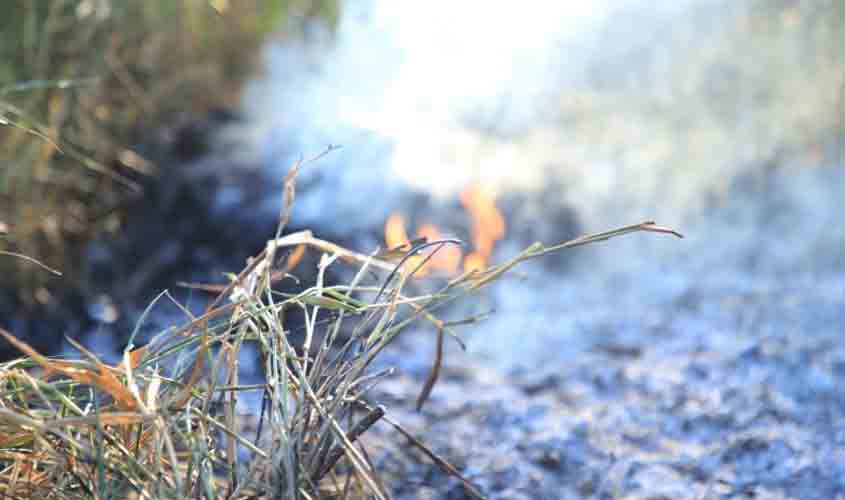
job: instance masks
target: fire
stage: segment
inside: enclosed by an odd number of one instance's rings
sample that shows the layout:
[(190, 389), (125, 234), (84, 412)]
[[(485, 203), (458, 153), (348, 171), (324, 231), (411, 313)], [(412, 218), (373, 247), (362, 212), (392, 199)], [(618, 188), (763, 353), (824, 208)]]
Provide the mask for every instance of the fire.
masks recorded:
[[(417, 276), (425, 276), (433, 270), (440, 270), (450, 274), (456, 274), (461, 264), (462, 253), (459, 248), (450, 245), (444, 247), (432, 254), (424, 266), (417, 272)], [(405, 220), (400, 214), (393, 214), (388, 219), (385, 225), (385, 241), (388, 249), (399, 249), (401, 254), (410, 250), (410, 242), (405, 227)], [(432, 224), (424, 224), (417, 229), (417, 238), (425, 238), (429, 241), (439, 240), (443, 237), (437, 227)], [(411, 270), (416, 269), (429, 254), (410, 257), (406, 262), (405, 268)]]
[(407, 233), (405, 229), (405, 222), (403, 217), (398, 214), (393, 214), (388, 217), (385, 226), (385, 242), (388, 249), (397, 248), (409, 244)]
[[(454, 245), (445, 245), (434, 254), (426, 267), (442, 270), (449, 274), (456, 274), (460, 268), (462, 253), (460, 248)], [(434, 224), (425, 224), (418, 228), (417, 234), (421, 237), (425, 237), (429, 241), (433, 241), (441, 239), (444, 237)]]
[[(478, 188), (470, 188), (461, 193), (460, 198), (462, 205), (471, 217), (471, 226), (472, 250), (466, 257), (458, 247), (447, 245), (435, 253), (424, 266), (417, 272), (417, 276), (424, 276), (435, 270), (451, 275), (457, 274), (461, 267), (466, 271), (486, 268), (496, 242), (505, 236), (505, 219), (495, 206), (495, 197)], [(388, 249), (410, 250), (410, 242), (406, 228), (405, 218), (398, 214), (391, 214), (385, 224), (385, 242)], [(435, 225), (428, 223), (420, 226), (416, 233), (416, 238), (425, 238), (429, 241), (441, 239), (443, 235)], [(406, 262), (405, 269), (413, 270), (425, 259), (424, 255), (410, 257)]]
[[(387, 250), (397, 249), (404, 253), (410, 250), (410, 244), (405, 226), (405, 218), (398, 214), (391, 214), (388, 218), (385, 224), (385, 241)], [(412, 256), (406, 262), (405, 269), (415, 269), (422, 260), (421, 256)], [(418, 272), (422, 273), (426, 270), (422, 269)]]
[(472, 218), (472, 240), (474, 251), (464, 259), (464, 270), (485, 268), (493, 250), (495, 243), (503, 238), (505, 234), (505, 222), (503, 217), (496, 207), (494, 197), (478, 188), (472, 188), (462, 192), (460, 198), (461, 202)]

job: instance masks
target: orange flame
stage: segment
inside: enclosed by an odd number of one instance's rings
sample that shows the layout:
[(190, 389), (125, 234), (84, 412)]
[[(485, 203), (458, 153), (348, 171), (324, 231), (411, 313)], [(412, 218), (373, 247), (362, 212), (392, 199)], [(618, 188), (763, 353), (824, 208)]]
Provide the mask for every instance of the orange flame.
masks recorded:
[[(471, 188), (461, 193), (460, 201), (471, 217), (472, 251), (464, 257), (459, 248), (449, 245), (442, 248), (433, 255), (423, 268), (418, 271), (417, 276), (424, 276), (436, 269), (450, 275), (458, 274), (462, 262), (464, 271), (486, 268), (496, 242), (505, 236), (505, 220), (496, 207), (494, 197), (481, 189)], [(388, 250), (396, 249), (409, 250), (409, 240), (404, 218), (398, 214), (391, 214), (385, 224), (385, 242)], [(423, 237), (431, 241), (443, 238), (439, 229), (433, 224), (424, 224), (417, 229), (416, 237)], [(426, 256), (422, 255), (409, 258), (404, 266), (405, 271), (415, 270)]]
[[(438, 250), (433, 255), (426, 267), (443, 270), (445, 272), (452, 275), (458, 272), (461, 262), (462, 253), (459, 247), (450, 244), (444, 246)], [(428, 223), (419, 227), (417, 233), (419, 237), (425, 237), (429, 241), (443, 240), (443, 236), (440, 232), (437, 227), (432, 224)]]
[(385, 225), (385, 242), (388, 249), (392, 249), (400, 247), (409, 243), (408, 237), (405, 228), (405, 224), (404, 217), (398, 214), (391, 214), (388, 218)]
[(494, 197), (488, 193), (478, 188), (470, 188), (461, 193), (460, 198), (464, 207), (469, 213), (472, 219), (472, 242), (475, 250), (464, 259), (464, 270), (479, 269), (486, 267), (493, 250), (495, 243), (504, 237), (506, 228), (504, 218), (496, 207)]

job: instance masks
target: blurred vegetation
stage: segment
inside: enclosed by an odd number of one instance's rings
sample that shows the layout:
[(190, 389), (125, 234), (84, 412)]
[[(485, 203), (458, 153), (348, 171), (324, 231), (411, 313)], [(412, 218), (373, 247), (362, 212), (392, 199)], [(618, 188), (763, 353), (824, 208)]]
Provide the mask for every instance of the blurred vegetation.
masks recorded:
[[(141, 180), (155, 174), (158, 166), (137, 147), (184, 112), (195, 116), (236, 103), (239, 84), (253, 71), (262, 41), (269, 36), (300, 36), (311, 20), (320, 19), (333, 28), (339, 14), (339, 0), (12, 0), (4, 2), (0, 25), (0, 219), (0, 250), (28, 255), (64, 272), (63, 287), (74, 281), (84, 242), (103, 231), (118, 231), (121, 226), (120, 208), (132, 197), (141, 196)], [(0, 271), (25, 305), (51, 301), (48, 280), (55, 278), (23, 259), (0, 258)]]
[[(807, 101), (820, 101), (812, 115), (804, 118), (805, 128), (821, 130), (813, 140), (834, 143), (841, 149), (845, 144), (845, 58), (842, 48), (845, 43), (845, 3), (837, 0), (815, 0), (807, 1), (785, 0), (750, 0), (748, 10), (750, 20), (745, 26), (757, 44), (768, 52), (765, 68), (774, 66), (779, 72), (778, 77), (783, 79), (785, 75), (804, 84), (796, 84), (791, 94), (779, 96), (787, 106), (803, 108), (797, 103)], [(790, 63), (789, 56), (800, 62), (800, 67)], [(773, 65), (771, 59), (776, 59), (779, 65)]]

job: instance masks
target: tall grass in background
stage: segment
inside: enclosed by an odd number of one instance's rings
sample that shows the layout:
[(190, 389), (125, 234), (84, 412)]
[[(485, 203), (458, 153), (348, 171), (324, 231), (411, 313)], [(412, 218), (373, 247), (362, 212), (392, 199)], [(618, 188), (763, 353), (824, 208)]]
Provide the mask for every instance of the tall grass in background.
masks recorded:
[[(338, 15), (338, 0), (11, 0), (3, 3), (0, 19), (0, 243), (0, 250), (21, 253), (64, 271), (63, 287), (73, 284), (79, 276), (80, 252), (85, 242), (100, 232), (121, 230), (121, 209), (129, 199), (142, 195), (140, 179), (156, 174), (158, 166), (136, 147), (183, 112), (200, 115), (210, 109), (229, 106), (236, 102), (239, 85), (253, 70), (262, 40), (283, 27), (281, 35), (298, 32), (308, 19), (318, 17), (333, 25)], [(51, 301), (49, 276), (26, 260), (3, 258), (0, 265), (5, 284), (17, 290), (22, 305)]]

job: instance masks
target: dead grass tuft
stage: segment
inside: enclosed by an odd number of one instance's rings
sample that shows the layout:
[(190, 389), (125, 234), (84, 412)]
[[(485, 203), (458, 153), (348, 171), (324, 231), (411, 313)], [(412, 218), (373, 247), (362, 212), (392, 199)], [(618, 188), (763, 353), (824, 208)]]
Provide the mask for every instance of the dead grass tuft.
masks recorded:
[[(143, 347), (128, 346), (120, 364), (110, 367), (80, 346), (81, 362), (46, 358), (5, 331), (0, 333), (27, 356), (0, 366), (0, 495), (12, 498), (215, 498), (244, 499), (390, 498), (360, 438), (379, 420), (386, 421), (445, 472), (462, 480), (468, 495), (482, 499), (482, 494), (442, 457), (436, 455), (389, 417), (385, 408), (368, 401), (368, 391), (391, 371), (371, 372), (373, 360), (403, 332), (423, 322), (434, 326), (442, 343), (444, 332), (460, 340), (453, 328), (462, 321), (448, 322), (437, 317), (442, 307), (494, 282), (521, 262), (552, 252), (640, 231), (680, 234), (649, 222), (584, 237), (549, 247), (536, 243), (509, 261), (484, 270), (472, 270), (442, 285), (433, 293), (409, 295), (406, 285), (416, 271), (402, 265), (423, 246), (443, 246), (449, 241), (421, 242), (396, 263), (343, 248), (317, 238), (307, 231), (282, 235), (294, 198), (297, 164), (285, 181), (283, 208), (277, 234), (219, 294), (201, 317), (190, 317), (186, 324), (163, 332)], [(306, 248), (322, 253), (315, 285), (295, 295), (274, 292), (272, 284), (288, 267), (280, 249)], [(264, 378), (261, 384), (243, 384), (238, 360), (245, 346), (255, 346)], [(252, 421), (240, 413), (239, 401), (247, 391), (262, 391), (264, 405)], [(347, 285), (328, 286), (323, 279), (327, 268), (338, 265), (353, 266), (354, 276)], [(298, 310), (306, 316), (304, 339), (294, 344), (285, 317)], [(421, 402), (437, 381), (434, 376), (422, 391)], [(330, 321), (318, 320), (318, 314), (329, 311)], [(435, 374), (443, 359), (435, 359)]]

